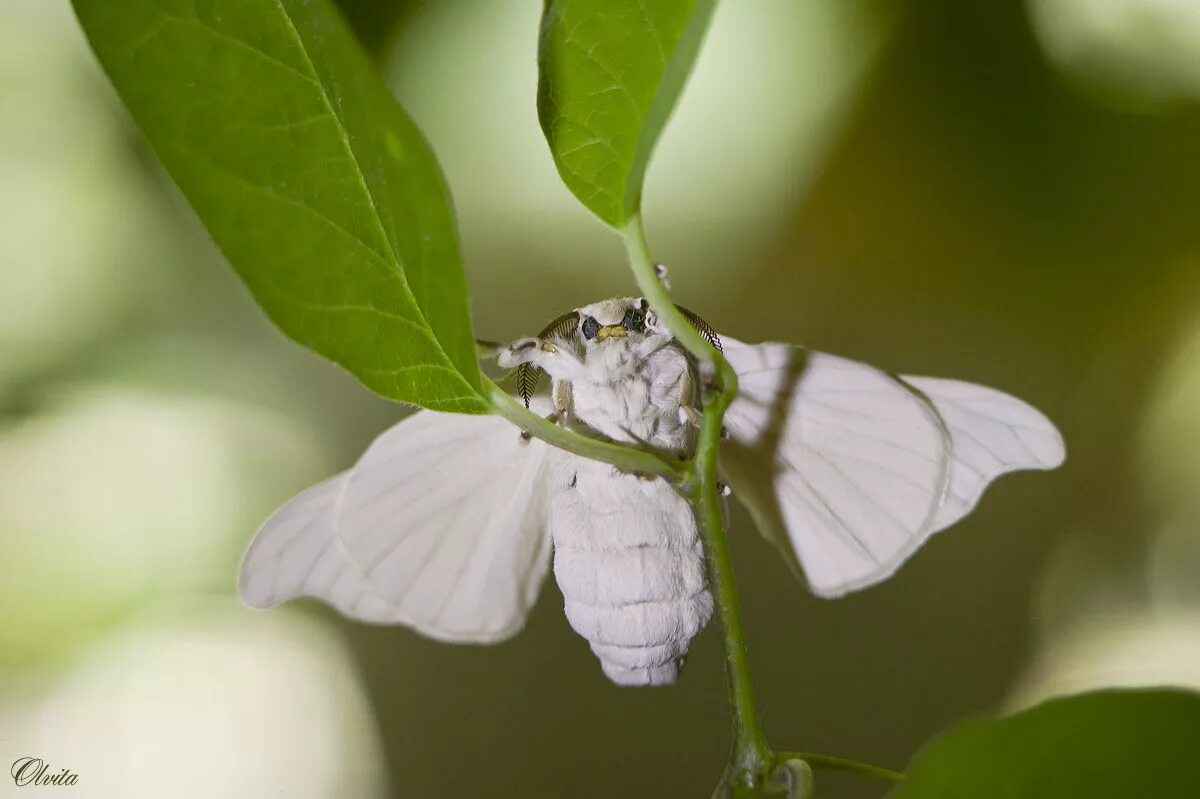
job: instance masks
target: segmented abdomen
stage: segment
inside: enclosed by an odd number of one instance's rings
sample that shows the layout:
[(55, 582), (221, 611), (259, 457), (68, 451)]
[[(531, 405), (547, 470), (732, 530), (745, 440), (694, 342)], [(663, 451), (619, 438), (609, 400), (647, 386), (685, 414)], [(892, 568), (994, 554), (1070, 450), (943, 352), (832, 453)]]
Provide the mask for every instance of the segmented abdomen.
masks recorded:
[(569, 458), (551, 509), (555, 577), (565, 599), (565, 612), (572, 627), (590, 643), (607, 676), (620, 685), (659, 685), (674, 683), (691, 643), (712, 615), (712, 600), (708, 591), (703, 551), (690, 507), (663, 480), (616, 474), (608, 464)]

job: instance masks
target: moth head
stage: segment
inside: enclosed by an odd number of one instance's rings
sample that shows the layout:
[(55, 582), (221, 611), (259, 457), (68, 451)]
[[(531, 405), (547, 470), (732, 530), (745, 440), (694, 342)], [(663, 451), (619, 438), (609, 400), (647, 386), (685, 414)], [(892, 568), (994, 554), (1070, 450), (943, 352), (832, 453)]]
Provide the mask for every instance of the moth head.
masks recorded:
[[(632, 298), (615, 298), (591, 304), (569, 312), (551, 321), (538, 335), (538, 340), (569, 347), (584, 346), (585, 352), (601, 358), (602, 362), (625, 363), (630, 355), (644, 355), (672, 337), (645, 298)], [(532, 362), (524, 362), (517, 366), (516, 372), (518, 392), (528, 406), (543, 370)], [(717, 349), (721, 350), (721, 343), (713, 329), (699, 317), (681, 306), (675, 306), (688, 322)]]
[(579, 334), (587, 346), (607, 346), (617, 342), (635, 343), (654, 333), (653, 316), (646, 301), (642, 298), (614, 298), (578, 308)]

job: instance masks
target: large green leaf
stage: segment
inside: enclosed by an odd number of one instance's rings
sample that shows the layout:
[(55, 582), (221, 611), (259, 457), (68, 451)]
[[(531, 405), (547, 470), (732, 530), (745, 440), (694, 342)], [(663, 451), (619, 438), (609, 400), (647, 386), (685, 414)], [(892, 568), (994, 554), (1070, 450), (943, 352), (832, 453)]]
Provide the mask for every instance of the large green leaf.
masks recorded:
[(337, 0), (338, 7), (367, 52), (378, 60), (385, 55), (388, 48), (393, 42), (398, 31), (421, 0)]
[(1167, 799), (1195, 799), (1200, 796), (1200, 694), (1172, 690), (1102, 691), (1052, 701), (1007, 718), (967, 721), (931, 743), (916, 756), (906, 779), (891, 795), (891, 799)]
[(341, 364), (376, 392), (393, 399), (444, 411), (485, 412), (489, 406), (481, 394), (466, 287), (449, 196), (433, 155), (417, 129), (385, 89), (364, 52), (327, 0), (73, 0), (77, 15), (103, 67), (163, 163), (266, 312), (290, 337)]
[(639, 211), (644, 173), (654, 146), (676, 102), (702, 40), (716, 0), (546, 0), (540, 35), (538, 113), (561, 178), (586, 207), (607, 223), (619, 228)]

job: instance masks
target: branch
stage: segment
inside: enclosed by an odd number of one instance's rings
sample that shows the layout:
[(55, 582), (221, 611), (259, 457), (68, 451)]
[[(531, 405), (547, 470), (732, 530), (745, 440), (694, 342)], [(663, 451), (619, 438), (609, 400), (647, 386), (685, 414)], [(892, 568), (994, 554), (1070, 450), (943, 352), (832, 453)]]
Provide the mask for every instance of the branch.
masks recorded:
[[(736, 393), (736, 374), (720, 354), (685, 318), (675, 306), (657, 273), (646, 242), (642, 220), (640, 214), (634, 216), (627, 226), (619, 231), (626, 245), (631, 267), (637, 284), (655, 312), (675, 338), (702, 363), (712, 364), (718, 368), (718, 374), (722, 379), (721, 387)], [(725, 369), (723, 374), (720, 368), (722, 363)]]
[(724, 414), (737, 395), (737, 376), (730, 364), (678, 311), (656, 271), (646, 241), (641, 218), (638, 214), (621, 232), (629, 255), (631, 268), (639, 287), (655, 312), (678, 341), (696, 357), (702, 368), (707, 365), (716, 379), (714, 389), (706, 399), (698, 444), (688, 483), (682, 488), (694, 510), (705, 548), (711, 588), (722, 626), (727, 678), (734, 729), (734, 746), (725, 784), (758, 784), (774, 760), (761, 728), (755, 701), (739, 601), (725, 529), (725, 511), (717, 478), (717, 469)]
[(580, 456), (608, 463), (629, 472), (653, 475), (664, 478), (675, 485), (684, 481), (687, 471), (681, 460), (607, 441), (587, 437), (556, 424), (530, 411), (497, 385), (484, 377), (484, 384), (494, 411), (528, 433), (554, 446)]

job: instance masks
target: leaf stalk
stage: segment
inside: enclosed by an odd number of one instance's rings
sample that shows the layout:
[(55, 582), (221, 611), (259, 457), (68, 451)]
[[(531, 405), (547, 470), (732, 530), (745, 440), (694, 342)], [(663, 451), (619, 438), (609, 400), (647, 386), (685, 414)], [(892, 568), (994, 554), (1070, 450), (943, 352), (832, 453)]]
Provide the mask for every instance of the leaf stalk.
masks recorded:
[(685, 473), (685, 462), (679, 459), (617, 443), (585, 436), (564, 427), (529, 410), (504, 390), (484, 377), (484, 385), (494, 411), (527, 433), (559, 448), (580, 456), (608, 463), (625, 471), (661, 477), (674, 484), (682, 483)]

